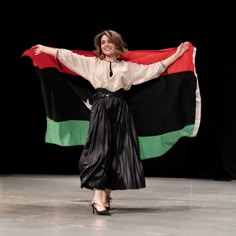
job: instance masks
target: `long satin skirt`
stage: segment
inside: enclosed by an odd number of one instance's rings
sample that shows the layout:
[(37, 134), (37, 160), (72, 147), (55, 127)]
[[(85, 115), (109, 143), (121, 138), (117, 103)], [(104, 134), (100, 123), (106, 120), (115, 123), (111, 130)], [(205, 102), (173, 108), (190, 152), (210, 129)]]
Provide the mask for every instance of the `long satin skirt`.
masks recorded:
[(112, 93), (103, 89), (98, 89), (91, 110), (90, 125), (87, 140), (79, 161), (79, 167), (81, 186), (90, 189), (104, 189), (106, 188), (114, 190), (137, 189), (146, 187), (143, 166), (140, 157), (138, 141), (136, 132), (132, 116), (129, 110), (128, 105), (123, 97), (125, 92), (120, 92), (120, 91)]

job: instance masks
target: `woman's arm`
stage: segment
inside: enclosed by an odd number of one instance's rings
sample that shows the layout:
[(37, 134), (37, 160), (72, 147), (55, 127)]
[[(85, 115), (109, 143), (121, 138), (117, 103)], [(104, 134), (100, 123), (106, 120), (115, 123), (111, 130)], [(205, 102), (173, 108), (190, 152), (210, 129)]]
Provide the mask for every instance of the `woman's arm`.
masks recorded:
[(152, 64), (146, 65), (139, 64), (135, 63), (129, 63), (130, 71), (131, 71), (130, 75), (130, 79), (132, 84), (135, 85), (143, 83), (152, 79), (158, 78), (168, 67), (184, 54), (184, 52), (188, 50), (190, 43), (188, 42), (184, 42), (179, 45), (176, 50), (174, 54), (163, 60)]
[(162, 64), (165, 69), (166, 69), (180, 57), (183, 55), (186, 50), (188, 50), (190, 43), (188, 42), (184, 42), (180, 44), (177, 48), (176, 52), (172, 55), (164, 60), (161, 61)]
[(38, 44), (30, 48), (33, 50), (35, 55), (37, 55), (41, 53), (44, 53), (54, 57), (59, 61), (63, 63), (67, 68), (79, 75), (85, 79), (90, 81), (93, 85), (94, 81), (94, 77), (92, 75), (94, 72), (94, 70), (96, 62), (95, 57), (90, 57), (77, 54), (72, 51), (67, 49), (57, 48), (50, 47), (39, 44)]
[(41, 53), (45, 53), (52, 56), (56, 57), (57, 56), (57, 52), (58, 48), (54, 48), (38, 44), (34, 46), (31, 48), (34, 52), (36, 56), (37, 55)]

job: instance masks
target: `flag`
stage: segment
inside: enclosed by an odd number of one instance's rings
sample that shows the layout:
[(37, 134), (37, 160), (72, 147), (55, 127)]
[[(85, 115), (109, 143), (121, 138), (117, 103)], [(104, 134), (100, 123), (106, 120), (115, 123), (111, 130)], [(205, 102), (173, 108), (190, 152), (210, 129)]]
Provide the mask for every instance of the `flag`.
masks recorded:
[[(190, 48), (159, 77), (150, 81), (138, 85), (134, 85), (126, 93), (126, 99), (133, 116), (139, 142), (141, 158), (143, 160), (161, 156), (167, 152), (182, 137), (195, 137), (199, 129), (201, 118), (201, 100), (200, 91), (195, 63), (196, 53), (196, 48), (190, 43)], [(90, 113), (95, 91), (89, 81), (84, 79), (79, 75), (73, 72), (53, 57), (43, 53), (35, 56), (32, 49), (27, 49), (22, 53), (22, 57), (26, 56), (30, 58), (40, 80), (43, 100), (45, 107), (46, 121), (47, 121), (45, 138), (45, 142), (55, 144), (62, 146), (71, 146), (84, 145), (86, 140), (89, 124)], [(144, 64), (150, 64), (165, 59), (175, 52), (177, 48), (169, 48), (160, 50), (135, 50), (126, 52), (123, 56), (123, 60)], [(80, 50), (71, 50), (74, 52), (86, 56), (95, 56), (93, 52)]]

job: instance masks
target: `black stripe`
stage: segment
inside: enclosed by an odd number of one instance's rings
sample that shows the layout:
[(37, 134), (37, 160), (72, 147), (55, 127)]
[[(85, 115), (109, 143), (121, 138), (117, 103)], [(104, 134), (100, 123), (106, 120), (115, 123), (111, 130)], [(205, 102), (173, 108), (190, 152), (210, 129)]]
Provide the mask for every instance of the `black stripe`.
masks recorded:
[[(181, 72), (176, 74), (165, 75), (151, 81), (138, 85), (133, 86), (130, 90), (126, 92), (126, 98), (132, 112), (137, 131), (139, 136), (146, 136), (162, 134), (168, 132), (181, 129), (185, 126), (190, 124), (194, 124), (195, 118), (196, 98), (195, 93), (197, 86), (197, 82), (194, 72)], [(48, 68), (44, 69), (38, 70), (41, 81), (43, 98), (45, 103), (46, 112), (47, 116), (55, 121), (76, 120), (89, 120), (90, 110), (84, 105), (83, 101), (89, 100), (92, 105), (93, 97), (94, 99), (95, 90), (88, 81), (78, 76), (68, 74), (64, 74), (53, 68)]]

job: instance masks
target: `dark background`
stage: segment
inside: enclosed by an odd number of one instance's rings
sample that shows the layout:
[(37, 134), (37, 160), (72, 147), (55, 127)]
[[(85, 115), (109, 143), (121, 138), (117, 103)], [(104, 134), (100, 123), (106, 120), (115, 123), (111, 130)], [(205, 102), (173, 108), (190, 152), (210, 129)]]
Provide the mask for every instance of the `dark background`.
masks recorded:
[(78, 162), (82, 147), (62, 147), (44, 143), (44, 138), (46, 123), (43, 103), (40, 90), (40, 83), (29, 58), (20, 58), (23, 51), (38, 43), (50, 46), (82, 50), (93, 50), (93, 37), (103, 29), (112, 29), (121, 33), (130, 50), (153, 49), (161, 49), (178, 46), (182, 41), (189, 41), (197, 48), (196, 65), (202, 101), (202, 118), (200, 128), (196, 138), (183, 138), (164, 156), (143, 161), (146, 176), (201, 178), (210, 178), (218, 180), (231, 180), (236, 178), (236, 154), (235, 150), (236, 142), (235, 112), (236, 108), (235, 81), (235, 41), (233, 37), (235, 29), (234, 14), (231, 7), (225, 7), (196, 9), (196, 7), (183, 8), (179, 6), (170, 9), (169, 6), (150, 7), (146, 9), (142, 7), (129, 8), (115, 4), (121, 3), (112, 3), (107, 9), (93, 7), (92, 9), (70, 5), (50, 8), (46, 5), (36, 6), (30, 6), (14, 5), (15, 12), (9, 9), (7, 16), (3, 19), (2, 38), (2, 119), (2, 153), (0, 159), (0, 173), (36, 173), (59, 174), (78, 174)]

